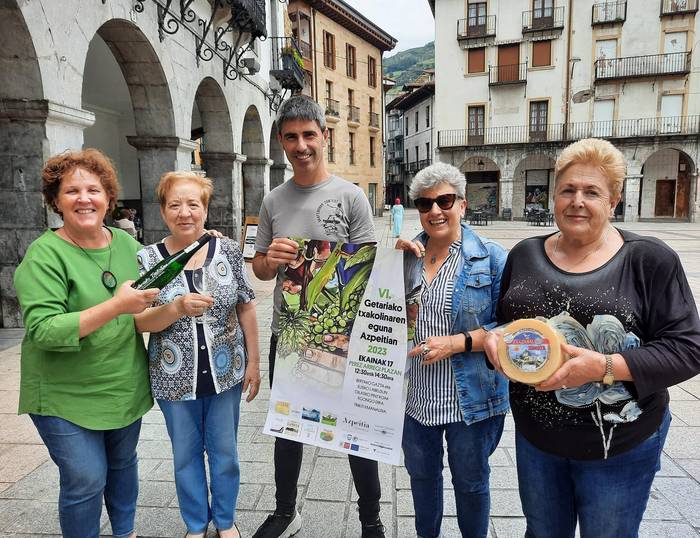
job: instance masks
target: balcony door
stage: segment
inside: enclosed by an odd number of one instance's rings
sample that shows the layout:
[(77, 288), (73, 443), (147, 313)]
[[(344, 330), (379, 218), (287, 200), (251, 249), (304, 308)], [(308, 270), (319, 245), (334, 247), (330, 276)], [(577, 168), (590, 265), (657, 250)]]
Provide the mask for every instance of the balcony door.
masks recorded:
[(468, 145), (482, 145), (484, 142), (484, 130), (485, 110), (484, 106), (468, 106)]
[(519, 81), (519, 58), (520, 44), (514, 44), (512, 45), (502, 45), (498, 47), (498, 83)]
[(468, 19), (467, 36), (478, 36), (486, 34), (487, 7), (486, 2), (468, 3)]
[(676, 180), (674, 179), (658, 179), (656, 183), (654, 217), (673, 217), (674, 215), (675, 202)]
[(593, 121), (593, 126), (591, 134), (594, 137), (609, 137), (613, 135), (613, 124), (615, 103), (615, 99), (608, 99), (604, 100), (598, 100), (594, 102)]
[(595, 50), (596, 58), (596, 76), (599, 78), (614, 76), (617, 69), (617, 64), (616, 60), (617, 54), (617, 39), (596, 40), (596, 46)]
[(533, 29), (553, 26), (553, 14), (554, 0), (533, 0), (532, 25)]
[(661, 72), (670, 73), (684, 71), (686, 67), (687, 32), (667, 32), (664, 37), (664, 53), (668, 55), (664, 57), (664, 64), (661, 68)]
[(543, 141), (547, 139), (548, 109), (548, 101), (530, 101), (530, 112), (529, 133), (531, 141)]
[(683, 95), (663, 95), (661, 99), (660, 124), (660, 133), (677, 133), (681, 132), (682, 122), (682, 117)]

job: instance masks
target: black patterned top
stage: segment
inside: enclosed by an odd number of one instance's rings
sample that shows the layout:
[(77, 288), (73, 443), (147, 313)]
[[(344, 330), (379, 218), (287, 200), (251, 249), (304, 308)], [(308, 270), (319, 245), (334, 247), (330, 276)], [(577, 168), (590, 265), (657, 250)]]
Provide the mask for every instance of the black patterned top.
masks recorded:
[[(214, 304), (208, 311), (204, 323), (204, 339), (198, 336), (195, 319), (191, 317), (182, 317), (165, 330), (150, 335), (148, 350), (151, 386), (153, 398), (169, 400), (191, 400), (197, 397), (198, 350), (204, 345), (207, 349), (216, 394), (230, 389), (242, 381), (245, 369), (245, 345), (243, 332), (237, 320), (236, 305), (240, 302), (247, 303), (255, 298), (254, 292), (247, 276), (244, 259), (238, 246), (232, 239), (211, 239), (217, 243), (213, 254), (207, 258), (204, 267), (207, 289), (214, 299)], [(184, 271), (161, 290), (154, 306), (165, 304), (188, 292)], [(144, 248), (138, 254), (139, 269), (142, 274), (164, 258), (155, 243)]]

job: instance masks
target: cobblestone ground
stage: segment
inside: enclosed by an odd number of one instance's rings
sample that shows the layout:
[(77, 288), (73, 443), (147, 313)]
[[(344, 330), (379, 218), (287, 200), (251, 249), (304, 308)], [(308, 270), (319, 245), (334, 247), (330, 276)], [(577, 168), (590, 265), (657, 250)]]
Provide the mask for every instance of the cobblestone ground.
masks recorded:
[[(57, 513), (58, 480), (57, 471), (28, 417), (16, 415), (19, 380), (20, 330), (0, 330), (0, 527), (0, 536), (60, 536)], [(644, 537), (700, 537), (700, 376), (671, 389), (673, 421), (664, 452), (662, 469), (656, 478), (640, 534)], [(242, 482), (238, 505), (238, 522), (244, 537), (251, 535), (274, 505), (273, 439), (261, 433), (269, 396), (267, 359), (272, 287), (271, 283), (256, 281), (259, 321), (261, 328), (263, 389), (259, 397), (250, 404), (243, 403), (239, 436)], [(306, 447), (299, 485), (298, 501), (304, 522), (299, 538), (331, 538), (360, 537), (360, 531), (355, 502), (356, 496), (345, 456), (313, 447)], [(179, 514), (173, 479), (172, 455), (162, 415), (156, 407), (145, 416), (139, 448), (141, 486), (137, 514), (137, 531), (143, 537), (181, 537), (186, 533)], [(492, 502), (490, 536), (499, 538), (523, 536), (525, 527), (517, 491), (513, 424), (509, 416), (501, 443), (491, 459), (491, 480)], [(700, 224), (620, 223), (620, 227), (663, 239), (681, 256), (696, 302), (700, 300)], [(383, 497), (382, 516), (390, 537), (414, 536), (412, 500), (406, 468), (380, 464)], [(476, 231), (511, 248), (519, 239), (555, 230), (528, 226), (524, 223), (495, 222)], [(444, 537), (459, 537), (449, 472), (445, 469), (445, 515), (442, 528)], [(402, 235), (409, 238), (419, 230), (417, 212), (408, 210)], [(381, 244), (391, 246), (387, 217), (375, 220)], [(103, 533), (109, 537), (110, 527), (104, 514)]]

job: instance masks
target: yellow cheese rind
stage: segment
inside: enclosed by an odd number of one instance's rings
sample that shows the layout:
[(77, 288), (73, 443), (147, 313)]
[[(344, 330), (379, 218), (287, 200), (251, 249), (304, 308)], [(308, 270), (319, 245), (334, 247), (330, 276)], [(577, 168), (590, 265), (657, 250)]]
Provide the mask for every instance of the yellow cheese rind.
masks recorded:
[(513, 380), (529, 384), (536, 384), (542, 382), (554, 373), (562, 364), (564, 359), (561, 352), (562, 337), (546, 323), (537, 319), (521, 319), (510, 323), (505, 329), (498, 341), (498, 353), (500, 364), (506, 376)]

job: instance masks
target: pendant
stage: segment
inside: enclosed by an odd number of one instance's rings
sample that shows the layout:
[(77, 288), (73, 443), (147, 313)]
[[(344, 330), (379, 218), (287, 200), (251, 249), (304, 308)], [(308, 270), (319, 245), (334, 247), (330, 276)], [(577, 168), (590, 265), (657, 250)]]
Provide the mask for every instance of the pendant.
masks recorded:
[(116, 288), (117, 284), (117, 280), (113, 273), (108, 270), (104, 270), (101, 276), (102, 285), (111, 292)]

